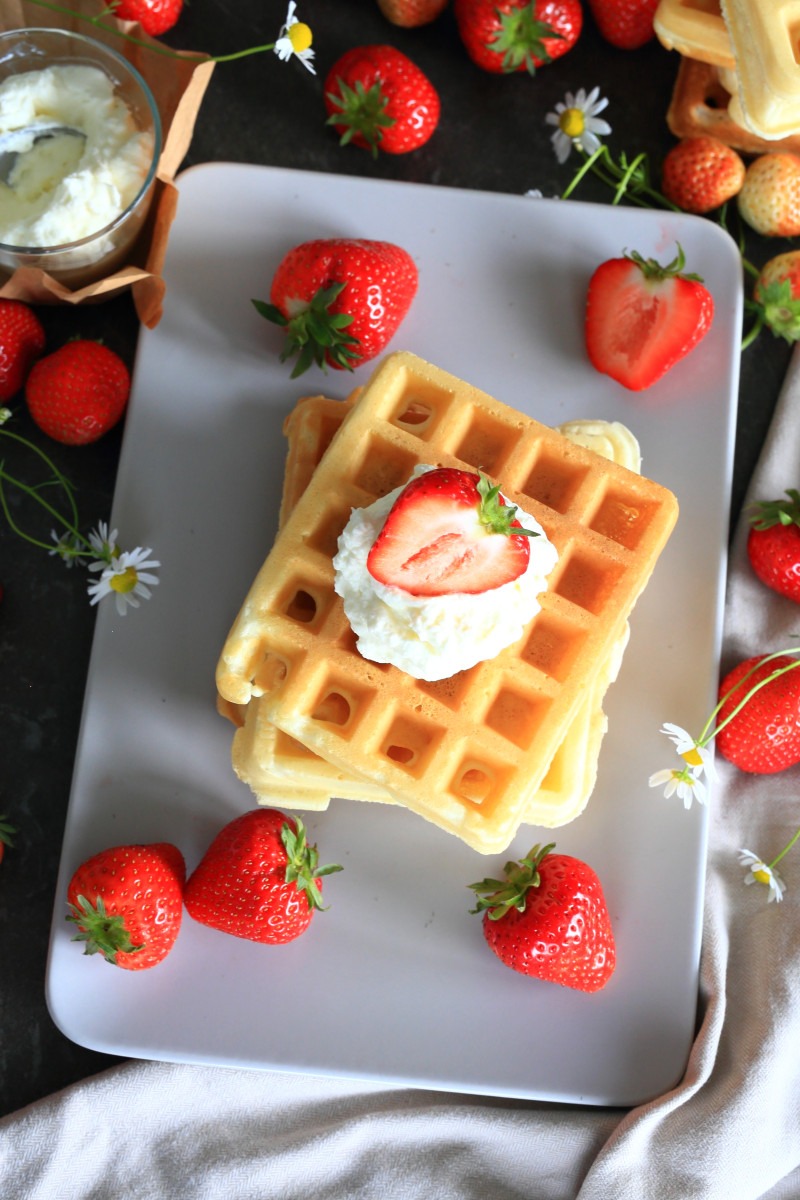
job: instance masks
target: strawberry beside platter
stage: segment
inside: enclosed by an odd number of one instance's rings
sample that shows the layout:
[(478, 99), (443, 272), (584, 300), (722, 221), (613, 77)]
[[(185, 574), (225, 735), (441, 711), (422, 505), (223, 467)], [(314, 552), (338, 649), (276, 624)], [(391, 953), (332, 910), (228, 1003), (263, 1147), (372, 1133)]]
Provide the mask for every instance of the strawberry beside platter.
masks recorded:
[[(167, 300), (161, 325), (142, 333), (111, 521), (161, 559), (160, 584), (149, 604), (123, 618), (100, 606), (54, 911), (46, 990), (51, 1014), (64, 1033), (79, 1044), (119, 1055), (359, 1077), (394, 1084), (503, 1096), (618, 1105), (636, 1104), (675, 1084), (685, 1069), (696, 1013), (707, 816), (648, 788), (648, 777), (670, 759), (662, 723), (700, 727), (715, 696), (724, 582), (742, 298), (738, 252), (729, 237), (702, 218), (230, 164), (193, 167), (180, 178), (180, 202), (166, 264)], [(584, 815), (561, 830), (526, 829), (504, 858), (527, 853), (534, 842), (555, 840), (559, 850), (589, 860), (603, 882), (618, 945), (618, 968), (604, 992), (589, 996), (517, 976), (488, 954), (472, 906), (469, 882), (502, 866), (399, 808), (337, 800), (305, 821), (324, 858), (345, 866), (327, 885), (327, 911), (301, 940), (281, 948), (247, 943), (187, 921), (168, 960), (135, 978), (81, 955), (64, 920), (66, 883), (78, 862), (107, 844), (168, 839), (181, 847), (190, 870), (217, 829), (252, 805), (252, 796), (230, 770), (231, 727), (215, 711), (214, 666), (229, 625), (276, 532), (284, 451), (282, 421), (300, 395), (318, 392), (341, 398), (370, 375), (370, 366), (293, 380), (280, 360), (281, 333), (260, 319), (250, 300), (265, 294), (276, 266), (291, 244), (331, 236), (382, 238), (406, 247), (419, 267), (419, 293), (390, 349), (408, 349), (549, 425), (587, 416), (623, 421), (640, 439), (644, 472), (677, 493), (680, 521), (631, 620), (631, 640), (607, 705), (609, 721), (596, 790)], [(715, 323), (700, 347), (645, 394), (634, 395), (591, 368), (582, 341), (586, 286), (596, 264), (628, 247), (658, 257), (672, 256), (677, 241), (716, 297)], [(298, 1021), (297, 997), (314, 994), (313, 1014)]]

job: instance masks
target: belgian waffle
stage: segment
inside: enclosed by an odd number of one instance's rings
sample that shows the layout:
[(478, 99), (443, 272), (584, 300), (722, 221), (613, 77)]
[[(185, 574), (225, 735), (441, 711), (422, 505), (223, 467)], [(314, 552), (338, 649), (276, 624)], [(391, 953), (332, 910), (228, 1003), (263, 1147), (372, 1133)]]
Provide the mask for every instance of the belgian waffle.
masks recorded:
[(738, 88), (730, 106), (731, 116), (756, 134), (771, 141), (796, 134), (800, 128), (800, 64), (797, 57), (797, 48), (800, 41), (800, 11), (795, 0), (780, 0), (776, 3), (766, 3), (762, 0), (721, 0), (722, 17), (730, 37), (738, 76)]
[[(677, 500), (667, 489), (608, 461), (411, 354), (402, 352), (384, 358), (348, 415), (278, 535), (224, 644), (217, 671), (218, 693), (232, 705), (260, 697), (259, 715), (350, 777), (363, 778), (386, 789), (395, 799), (485, 854), (505, 849), (526, 815), (527, 798), (538, 789), (586, 694), (595, 687), (677, 518)], [(499, 481), (507, 498), (537, 518), (560, 554), (539, 611), (520, 640), (493, 659), (437, 683), (421, 683), (394, 667), (370, 662), (360, 657), (333, 583), (332, 555), (350, 512), (405, 483), (418, 462), (478, 470)]]
[(653, 19), (653, 28), (659, 40), (667, 49), (674, 50), (686, 57), (731, 70), (736, 70), (736, 63), (729, 33), (722, 16), (719, 0), (660, 0)]
[[(245, 706), (232, 706), (220, 699), (220, 712), (241, 727), (233, 739), (232, 758), (236, 775), (250, 786), (260, 803), (281, 803), (289, 807), (324, 809), (332, 798), (394, 803), (389, 791), (367, 780), (348, 776), (260, 716), (258, 697)], [(617, 673), (627, 639), (628, 629), (592, 694), (586, 698), (555, 755), (540, 788), (529, 798), (524, 823), (552, 827), (572, 821), (584, 808), (596, 782), (598, 757), (607, 722), (601, 706), (608, 685)], [(333, 436), (350, 409), (353, 400), (339, 401), (319, 396), (300, 399), (283, 424), (288, 444), (281, 509), (281, 525), (297, 502)], [(557, 428), (571, 440), (637, 472), (641, 466), (639, 445), (634, 435), (620, 423), (584, 419), (567, 422)]]
[(683, 58), (680, 62), (666, 119), (670, 131), (679, 139), (703, 134), (712, 135), (743, 154), (758, 154), (783, 150), (800, 153), (800, 134), (769, 140), (759, 136), (736, 121), (731, 111), (733, 96), (722, 80), (721, 69), (698, 60)]

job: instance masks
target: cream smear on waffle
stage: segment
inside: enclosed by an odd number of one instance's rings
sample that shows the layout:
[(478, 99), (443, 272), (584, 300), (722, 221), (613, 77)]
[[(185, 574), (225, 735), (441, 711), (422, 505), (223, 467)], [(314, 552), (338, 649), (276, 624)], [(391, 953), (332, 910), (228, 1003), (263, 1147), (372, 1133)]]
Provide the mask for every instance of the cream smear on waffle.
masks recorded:
[[(357, 638), (358, 651), (369, 660), (394, 665), (415, 678), (427, 681), (438, 681), (496, 656), (501, 650), (517, 641), (541, 606), (537, 598), (547, 587), (547, 577), (557, 563), (558, 553), (535, 518), (518, 507), (516, 515), (522, 526), (541, 535), (529, 540), (530, 554), (527, 569), (519, 578), (487, 592), (475, 594), (458, 593), (434, 597), (416, 597), (402, 589), (385, 586), (374, 579), (366, 567), (368, 554), (404, 484), (365, 508), (354, 509), (338, 541), (338, 552), (334, 558), (335, 589), (343, 601), (344, 611)], [(412, 475), (416, 476), (434, 468), (419, 464)]]

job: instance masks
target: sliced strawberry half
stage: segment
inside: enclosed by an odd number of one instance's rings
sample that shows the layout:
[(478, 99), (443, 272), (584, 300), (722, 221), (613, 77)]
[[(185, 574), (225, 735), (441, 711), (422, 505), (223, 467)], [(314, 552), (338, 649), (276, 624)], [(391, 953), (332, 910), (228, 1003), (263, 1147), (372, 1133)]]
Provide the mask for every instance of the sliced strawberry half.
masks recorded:
[(384, 585), (397, 587), (416, 596), (436, 596), (457, 593), (477, 594), (496, 588), (521, 576), (527, 568), (530, 552), (528, 539), (539, 534), (524, 529), (515, 517), (517, 507), (507, 504), (497, 488), (485, 476), (453, 468), (435, 468), (411, 480), (397, 497), (369, 553), (366, 566), (373, 578)]

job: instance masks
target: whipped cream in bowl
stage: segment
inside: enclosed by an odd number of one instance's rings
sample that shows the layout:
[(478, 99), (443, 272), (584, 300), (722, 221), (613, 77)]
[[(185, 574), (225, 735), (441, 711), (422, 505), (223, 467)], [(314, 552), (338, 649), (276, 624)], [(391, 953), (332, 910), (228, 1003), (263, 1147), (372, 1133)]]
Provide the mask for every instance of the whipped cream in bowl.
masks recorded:
[(149, 211), (161, 149), (161, 126), (158, 108), (146, 82), (124, 57), (98, 41), (57, 29), (26, 29), (0, 35), (0, 149), (11, 152), (0, 180), (0, 271), (6, 278), (20, 267), (37, 267), (69, 286), (76, 287), (114, 271), (126, 259)]
[[(515, 517), (522, 527), (538, 535), (527, 539), (530, 551), (526, 570), (516, 579), (482, 592), (419, 596), (399, 587), (387, 586), (374, 579), (367, 567), (368, 554), (398, 496), (404, 491), (405, 484), (364, 508), (354, 509), (340, 537), (334, 561), (335, 590), (339, 594), (362, 656), (372, 661), (391, 664), (420, 680), (437, 681), (495, 657), (501, 650), (517, 641), (541, 606), (538, 598), (547, 588), (547, 577), (557, 563), (557, 551), (536, 519), (517, 506)], [(415, 469), (412, 478), (434, 468), (422, 464)]]

